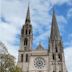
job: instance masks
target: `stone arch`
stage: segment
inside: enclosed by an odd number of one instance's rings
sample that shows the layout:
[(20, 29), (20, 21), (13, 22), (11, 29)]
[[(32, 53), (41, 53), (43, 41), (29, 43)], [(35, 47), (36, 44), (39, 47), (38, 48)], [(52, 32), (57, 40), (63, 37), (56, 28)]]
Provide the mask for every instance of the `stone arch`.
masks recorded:
[(27, 28), (25, 34), (27, 35)]
[(23, 62), (23, 54), (21, 54), (21, 62)]
[(28, 62), (28, 54), (26, 54), (26, 62)]
[(31, 34), (31, 29), (29, 29), (29, 34)]
[(62, 59), (62, 55), (60, 54), (58, 54), (58, 57), (61, 62)]
[(28, 43), (28, 39), (26, 37), (24, 40), (24, 45), (27, 45)]

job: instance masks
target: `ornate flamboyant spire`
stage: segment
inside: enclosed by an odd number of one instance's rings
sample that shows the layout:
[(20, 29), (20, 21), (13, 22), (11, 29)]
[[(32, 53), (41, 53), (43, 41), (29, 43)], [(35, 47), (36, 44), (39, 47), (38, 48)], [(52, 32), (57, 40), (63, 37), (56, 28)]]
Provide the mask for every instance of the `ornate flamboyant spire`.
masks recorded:
[(60, 35), (60, 34), (57, 23), (55, 13), (54, 9), (53, 12), (52, 22), (51, 31), (50, 40), (61, 40)]
[(26, 17), (26, 22), (30, 22), (30, 14), (29, 3), (28, 6)]

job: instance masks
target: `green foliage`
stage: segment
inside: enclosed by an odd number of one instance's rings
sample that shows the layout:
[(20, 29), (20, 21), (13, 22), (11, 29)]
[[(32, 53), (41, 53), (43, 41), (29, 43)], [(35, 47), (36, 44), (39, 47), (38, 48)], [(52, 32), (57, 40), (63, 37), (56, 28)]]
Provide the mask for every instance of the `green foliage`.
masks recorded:
[(22, 72), (20, 68), (16, 66), (13, 67), (15, 68), (12, 68), (8, 71), (13, 72)]
[(21, 69), (16, 66), (14, 60), (15, 58), (9, 54), (0, 54), (0, 72), (22, 72)]

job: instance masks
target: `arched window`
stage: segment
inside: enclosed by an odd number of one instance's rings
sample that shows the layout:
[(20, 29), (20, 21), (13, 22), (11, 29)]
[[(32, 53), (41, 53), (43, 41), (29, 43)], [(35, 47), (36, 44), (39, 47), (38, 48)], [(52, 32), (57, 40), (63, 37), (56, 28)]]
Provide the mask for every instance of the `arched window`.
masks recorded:
[(41, 72), (43, 71), (38, 71)]
[(62, 58), (61, 54), (58, 54), (59, 61), (60, 60), (62, 60)]
[(57, 71), (52, 71), (55, 72)]
[(53, 60), (55, 60), (55, 55), (53, 53)]
[(28, 54), (26, 54), (26, 62), (28, 62)]
[(23, 62), (23, 54), (21, 54), (21, 62)]
[(27, 30), (26, 28), (26, 33), (25, 33), (27, 36)]
[(55, 49), (56, 49), (56, 52), (58, 52), (57, 45)]
[(27, 45), (28, 41), (28, 39), (26, 37), (24, 40), (24, 45)]
[(31, 32), (31, 30), (29, 30), (29, 35)]

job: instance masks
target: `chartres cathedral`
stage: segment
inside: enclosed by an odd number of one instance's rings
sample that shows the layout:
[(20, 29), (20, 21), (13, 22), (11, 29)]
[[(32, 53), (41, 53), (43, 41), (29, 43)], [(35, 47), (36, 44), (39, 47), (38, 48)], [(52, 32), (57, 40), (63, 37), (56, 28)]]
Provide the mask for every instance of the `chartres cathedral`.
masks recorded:
[(34, 51), (32, 47), (33, 39), (33, 35), (31, 22), (30, 18), (30, 14), (29, 5), (28, 8), (26, 18), (25, 23), (22, 28), (21, 30), (20, 45), (18, 57), (18, 65), (22, 70), (24, 72), (68, 72), (66, 68), (65, 60), (64, 56), (63, 45), (60, 34), (57, 23), (55, 15), (55, 12), (53, 12), (51, 27), (50, 40), (49, 38), (48, 48), (46, 49), (44, 49), (44, 46), (43, 48), (40, 42), (39, 44), (35, 50)]

